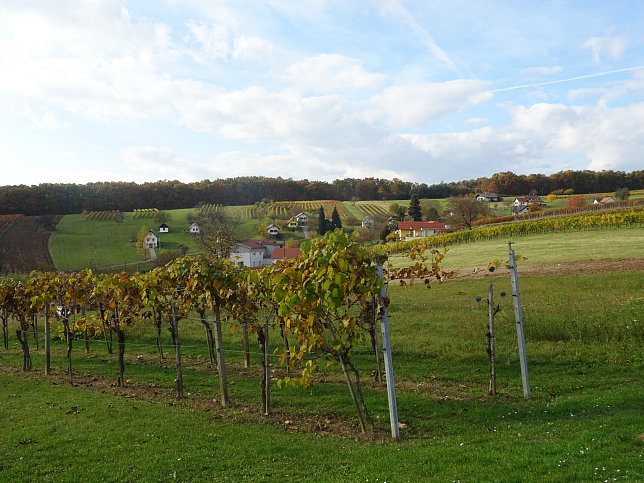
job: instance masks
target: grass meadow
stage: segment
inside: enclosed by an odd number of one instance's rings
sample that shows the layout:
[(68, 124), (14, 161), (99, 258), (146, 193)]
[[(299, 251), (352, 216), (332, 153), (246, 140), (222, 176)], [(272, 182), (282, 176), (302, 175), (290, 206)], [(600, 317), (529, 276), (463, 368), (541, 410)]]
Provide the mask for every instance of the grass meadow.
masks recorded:
[[(126, 389), (116, 390), (117, 365), (100, 340), (93, 340), (86, 355), (81, 341), (76, 341), (73, 352), (76, 383), (66, 382), (63, 342), (55, 342), (52, 377), (43, 376), (43, 349), (33, 350), (34, 370), (26, 374), (18, 371), (22, 361), (18, 343), (13, 336), (9, 350), (0, 349), (0, 481), (208, 481), (511, 481), (643, 481), (644, 472), (644, 273), (632, 272), (620, 274), (565, 275), (553, 277), (523, 277), (520, 281), (532, 399), (523, 399), (511, 297), (499, 298), (500, 291), (511, 292), (507, 275), (480, 280), (453, 280), (431, 286), (389, 287), (389, 311), (401, 438), (397, 442), (390, 439), (386, 390), (369, 375), (376, 365), (365, 341), (356, 348), (353, 357), (363, 376), (366, 402), (376, 425), (366, 438), (360, 435), (346, 387), (335, 364), (320, 370), (311, 394), (304, 390), (272, 388), (273, 416), (260, 414), (259, 353), (253, 348), (251, 369), (242, 368), (241, 335), (226, 330), (224, 346), (229, 367), (230, 408), (221, 408), (216, 370), (209, 365), (203, 330), (197, 320), (181, 321), (186, 397), (180, 401), (173, 398), (174, 356), (169, 353), (160, 362), (151, 329), (145, 326), (134, 327), (127, 335)], [(487, 396), (488, 364), (485, 350), (488, 284), (493, 283), (500, 310), (496, 317), (497, 396)], [(270, 344), (279, 346), (279, 331), (275, 331)], [(274, 377), (285, 375), (282, 368), (275, 368)], [(172, 349), (164, 333), (166, 352)]]
[(117, 222), (113, 220), (91, 220), (79, 215), (65, 215), (58, 224), (50, 239), (50, 250), (57, 270), (79, 270), (85, 268), (107, 268), (116, 266), (127, 269), (127, 265), (143, 270), (146, 266), (142, 262), (149, 256), (143, 257), (137, 252), (135, 240), (141, 227), (146, 226), (159, 235), (161, 244), (156, 251), (158, 255), (171, 251), (177, 250), (180, 244), (186, 245), (190, 251), (195, 252), (194, 239), (186, 233), (188, 225), (187, 216), (196, 211), (191, 209), (166, 211), (167, 218), (166, 223), (170, 228), (170, 233), (158, 234), (158, 223), (151, 218), (135, 218), (132, 213), (124, 213), (124, 221)]
[[(503, 262), (508, 260), (508, 242), (512, 242), (519, 263), (527, 265), (585, 260), (596, 260), (626, 258), (640, 258), (644, 252), (644, 227), (632, 227), (628, 228), (608, 228), (584, 230), (572, 230), (540, 234), (533, 234), (521, 237), (501, 237), (489, 240), (482, 240), (474, 242), (449, 245), (441, 268), (448, 270), (464, 267), (483, 267), (493, 261), (499, 260)], [(389, 257), (393, 266), (402, 266), (409, 263), (409, 258), (394, 254)]]

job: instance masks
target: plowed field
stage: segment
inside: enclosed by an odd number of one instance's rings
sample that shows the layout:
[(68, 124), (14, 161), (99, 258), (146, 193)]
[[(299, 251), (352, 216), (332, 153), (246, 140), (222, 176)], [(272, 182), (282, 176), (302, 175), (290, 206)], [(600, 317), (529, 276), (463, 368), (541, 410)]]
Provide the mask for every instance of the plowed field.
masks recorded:
[[(55, 270), (49, 251), (48, 242), (51, 232), (46, 230), (44, 217), (36, 216), (23, 216), (12, 224), (0, 237), (0, 273), (27, 273), (33, 270)], [(46, 222), (53, 222), (54, 227), (62, 217), (56, 217)]]

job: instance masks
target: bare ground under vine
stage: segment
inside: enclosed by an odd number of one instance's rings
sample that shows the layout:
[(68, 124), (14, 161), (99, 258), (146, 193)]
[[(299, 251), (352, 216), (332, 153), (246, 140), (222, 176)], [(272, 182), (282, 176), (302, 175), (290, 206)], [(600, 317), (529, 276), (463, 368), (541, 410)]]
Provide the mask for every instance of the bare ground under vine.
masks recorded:
[[(580, 260), (565, 262), (530, 264), (517, 263), (519, 276), (545, 276), (568, 275), (582, 275), (600, 273), (644, 272), (644, 258), (616, 258), (614, 259), (588, 260)], [(509, 270), (505, 267), (500, 267), (494, 272), (489, 272), (484, 265), (475, 267), (463, 267), (454, 269), (454, 276), (450, 279), (478, 279), (491, 277), (508, 276)]]

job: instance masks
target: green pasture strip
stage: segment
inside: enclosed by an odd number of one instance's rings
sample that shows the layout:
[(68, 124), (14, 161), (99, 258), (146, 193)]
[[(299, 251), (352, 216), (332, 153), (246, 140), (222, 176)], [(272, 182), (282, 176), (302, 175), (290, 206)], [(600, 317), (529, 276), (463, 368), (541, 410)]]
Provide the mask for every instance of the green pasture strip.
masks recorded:
[(464, 229), (434, 236), (410, 241), (401, 241), (381, 246), (378, 250), (381, 253), (390, 253), (403, 252), (420, 243), (429, 248), (476, 241), (512, 237), (516, 238), (532, 234), (560, 232), (570, 230), (593, 230), (611, 228), (625, 228), (641, 227), (644, 222), (644, 210), (638, 209), (630, 211), (623, 211), (565, 216), (505, 223), (477, 227), (470, 230)]
[(359, 222), (360, 221), (365, 217), (365, 214), (358, 208), (357, 203), (352, 202), (348, 201), (343, 201), (342, 204), (347, 212), (352, 216), (356, 218)]
[[(518, 264), (525, 265), (571, 261), (629, 258), (639, 258), (644, 256), (644, 227), (635, 226), (628, 228), (607, 228), (581, 231), (573, 230), (521, 236), (503, 237), (487, 240), (449, 245), (441, 267), (446, 270), (464, 267), (484, 267), (489, 263), (496, 260), (506, 261), (508, 257), (508, 242), (513, 242), (513, 248), (520, 257)], [(389, 255), (393, 266), (403, 266), (409, 263), (409, 259), (400, 255)]]
[[(126, 377), (131, 385), (154, 385), (160, 391), (159, 401), (119, 396), (86, 387), (72, 387), (57, 376), (55, 385), (42, 375), (42, 349), (33, 351), (34, 369), (30, 375), (5, 369), (20, 367), (20, 352), (14, 336), (9, 351), (0, 348), (0, 420), (4, 431), (0, 432), (0, 479), (7, 481), (55, 480), (114, 481), (222, 480), (355, 481), (544, 481), (643, 480), (644, 455), (642, 402), (644, 398), (642, 341), (644, 337), (644, 276), (636, 273), (554, 277), (525, 277), (520, 280), (533, 399), (523, 400), (511, 300), (497, 295), (510, 287), (507, 277), (444, 282), (427, 289), (419, 284), (406, 288), (390, 287), (390, 319), (400, 421), (404, 424), (399, 442), (390, 441), (385, 390), (367, 376), (374, 365), (365, 342), (356, 349), (354, 358), (363, 375), (366, 402), (377, 424), (374, 441), (320, 434), (300, 422), (307, 419), (323, 426), (327, 419), (343, 421), (357, 435), (351, 403), (336, 365), (324, 369), (311, 394), (303, 390), (273, 388), (274, 410), (282, 415), (269, 424), (254, 408), (259, 406), (259, 370), (256, 358), (250, 370), (241, 369), (237, 355), (241, 334), (227, 329), (224, 344), (230, 363), (230, 410), (219, 407), (216, 371), (202, 362), (206, 356), (204, 337), (197, 320), (181, 321), (187, 398), (179, 402), (171, 398), (171, 389), (175, 375), (173, 354), (158, 362), (149, 329), (140, 327), (128, 333)], [(492, 281), (501, 310), (495, 319), (499, 396), (487, 397), (486, 306), (474, 297), (485, 296)], [(116, 356), (108, 356), (100, 340), (92, 342), (90, 355), (84, 355), (81, 341), (74, 342), (74, 366), (76, 373), (116, 378)], [(58, 376), (65, 370), (63, 342), (56, 340), (52, 364)]]

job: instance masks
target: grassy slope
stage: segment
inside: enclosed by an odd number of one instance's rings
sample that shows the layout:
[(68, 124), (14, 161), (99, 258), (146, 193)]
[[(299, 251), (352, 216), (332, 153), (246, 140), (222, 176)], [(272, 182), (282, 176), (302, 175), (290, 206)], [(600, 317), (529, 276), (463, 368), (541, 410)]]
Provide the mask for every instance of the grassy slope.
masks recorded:
[[(633, 228), (605, 229), (580, 231), (576, 230), (509, 238), (499, 238), (449, 246), (443, 265), (444, 270), (462, 267), (484, 266), (494, 260), (508, 260), (508, 242), (513, 241), (513, 248), (518, 256), (525, 257), (518, 262), (522, 264), (532, 264), (582, 260), (599, 260), (609, 258), (633, 258), (642, 257), (644, 253), (644, 227), (631, 227)], [(396, 266), (408, 263), (408, 259), (400, 256), (391, 256), (392, 263)]]
[[(146, 225), (157, 233), (158, 225), (152, 218), (133, 218), (132, 213), (125, 213), (124, 222), (89, 220), (79, 215), (66, 215), (57, 226), (50, 240), (50, 252), (58, 270), (75, 270), (87, 267), (106, 267), (119, 264), (132, 264), (142, 261), (141, 257), (137, 252), (135, 244), (129, 241), (135, 239), (141, 227)], [(194, 250), (194, 240), (183, 231), (187, 229), (187, 215), (195, 210), (184, 209), (167, 211), (168, 218), (166, 222), (172, 230), (166, 234), (160, 234), (161, 245), (158, 253), (176, 249), (180, 243), (188, 246), (190, 250)]]

